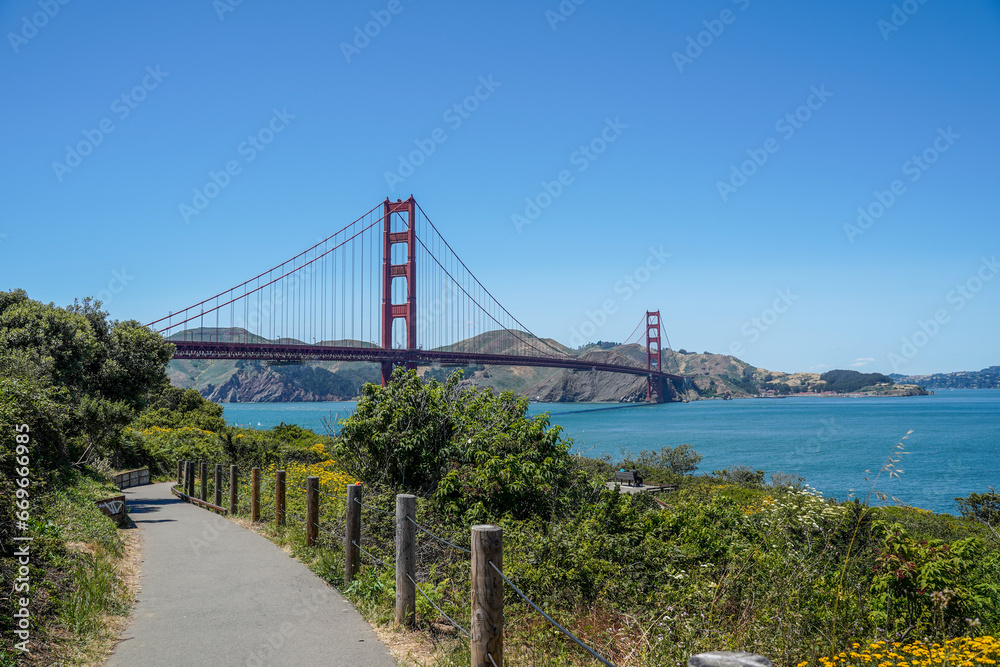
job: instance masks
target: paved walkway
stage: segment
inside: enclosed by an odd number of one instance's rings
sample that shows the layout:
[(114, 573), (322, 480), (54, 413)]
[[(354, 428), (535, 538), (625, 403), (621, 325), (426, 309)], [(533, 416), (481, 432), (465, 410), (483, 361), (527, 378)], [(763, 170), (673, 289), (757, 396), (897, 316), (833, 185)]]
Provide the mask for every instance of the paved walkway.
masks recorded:
[(131, 516), (143, 534), (141, 588), (131, 623), (105, 667), (164, 667), (204, 665), (260, 667), (272, 666), (393, 667), (397, 664), (360, 614), (336, 591), (270, 541), (211, 512), (180, 501), (170, 493), (170, 482), (132, 488), (125, 491)]

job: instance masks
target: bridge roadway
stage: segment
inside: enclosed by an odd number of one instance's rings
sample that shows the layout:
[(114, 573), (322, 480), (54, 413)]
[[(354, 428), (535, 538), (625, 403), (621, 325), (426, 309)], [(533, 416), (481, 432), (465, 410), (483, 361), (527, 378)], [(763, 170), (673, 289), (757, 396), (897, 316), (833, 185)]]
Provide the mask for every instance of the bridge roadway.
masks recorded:
[(394, 667), (397, 663), (362, 616), (334, 589), (270, 541), (218, 515), (179, 500), (170, 493), (171, 482), (134, 487), (124, 490), (130, 515), (142, 534), (141, 588), (131, 621), (105, 667), (164, 667), (206, 665), (250, 667), (283, 666), (308, 667)]
[(438, 350), (421, 350), (387, 349), (375, 346), (367, 347), (328, 346), (190, 341), (171, 341), (176, 347), (173, 359), (205, 360), (212, 359), (235, 360), (261, 360), (299, 362), (340, 360), (378, 363), (389, 362), (402, 365), (406, 363), (460, 365), (479, 364), (548, 367), (590, 371), (602, 371), (673, 380), (685, 380), (684, 376), (649, 370), (645, 368), (597, 362), (574, 358), (542, 357), (458, 352)]

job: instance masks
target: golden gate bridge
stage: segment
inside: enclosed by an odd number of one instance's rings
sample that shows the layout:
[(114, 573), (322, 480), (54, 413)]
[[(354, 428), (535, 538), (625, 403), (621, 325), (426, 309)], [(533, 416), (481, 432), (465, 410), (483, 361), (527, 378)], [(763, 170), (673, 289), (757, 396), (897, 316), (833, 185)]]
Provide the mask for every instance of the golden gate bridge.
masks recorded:
[(639, 332), (636, 344), (645, 336), (646, 366), (597, 361), (580, 357), (558, 343), (535, 336), (509, 312), (471, 272), (411, 195), (408, 200), (384, 201), (343, 228), (290, 259), (231, 288), (146, 325), (175, 344), (174, 359), (257, 360), (275, 362), (353, 361), (381, 363), (383, 385), (396, 366), (481, 364), (546, 367), (631, 374), (647, 378), (646, 401), (664, 402), (664, 382), (686, 378), (663, 371), (660, 311), (648, 311), (631, 336)]

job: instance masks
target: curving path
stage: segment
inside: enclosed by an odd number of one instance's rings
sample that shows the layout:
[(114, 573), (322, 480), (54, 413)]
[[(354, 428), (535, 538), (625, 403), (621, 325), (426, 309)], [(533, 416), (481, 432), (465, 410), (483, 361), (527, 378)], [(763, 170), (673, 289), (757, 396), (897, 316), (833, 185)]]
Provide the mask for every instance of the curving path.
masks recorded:
[(131, 622), (105, 667), (146, 667), (202, 665), (261, 667), (271, 666), (394, 667), (397, 663), (360, 614), (336, 591), (270, 541), (204, 509), (180, 501), (170, 493), (171, 482), (126, 489), (130, 515), (143, 534), (141, 588)]

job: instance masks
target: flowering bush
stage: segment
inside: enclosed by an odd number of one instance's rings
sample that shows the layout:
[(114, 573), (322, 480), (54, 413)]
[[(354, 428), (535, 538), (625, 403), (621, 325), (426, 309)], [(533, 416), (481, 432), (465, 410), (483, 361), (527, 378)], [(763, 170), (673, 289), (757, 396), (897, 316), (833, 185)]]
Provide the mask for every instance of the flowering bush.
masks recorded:
[(844, 513), (844, 506), (830, 503), (821, 493), (807, 485), (804, 489), (790, 491), (768, 503), (762, 503), (760, 514), (763, 525), (769, 529), (782, 527), (787, 531), (797, 533), (822, 532), (823, 527), (837, 524)]
[(317, 463), (307, 464), (296, 461), (290, 461), (283, 465), (272, 464), (265, 469), (265, 474), (273, 478), (275, 471), (284, 468), (286, 477), (286, 488), (290, 490), (305, 488), (306, 478), (312, 476), (318, 477), (320, 489), (332, 495), (343, 495), (347, 485), (358, 483), (356, 479), (344, 471), (335, 460), (329, 457), (322, 443), (318, 443), (309, 449), (325, 459)]
[(140, 431), (130, 430), (127, 439), (135, 449), (144, 453), (139, 458), (145, 459), (147, 465), (161, 471), (169, 470), (179, 460), (202, 460), (219, 461), (223, 454), (223, 440), (214, 432), (191, 427), (169, 428), (153, 426)]
[[(877, 641), (865, 646), (855, 642), (851, 650), (829, 657), (821, 657), (815, 664), (819, 667), (976, 667), (982, 665), (995, 665), (1000, 658), (1000, 640), (990, 636), (976, 638), (962, 637), (947, 640), (942, 643), (915, 642), (904, 644), (897, 642), (891, 643)], [(806, 661), (798, 663), (797, 667), (807, 667), (810, 663)]]

